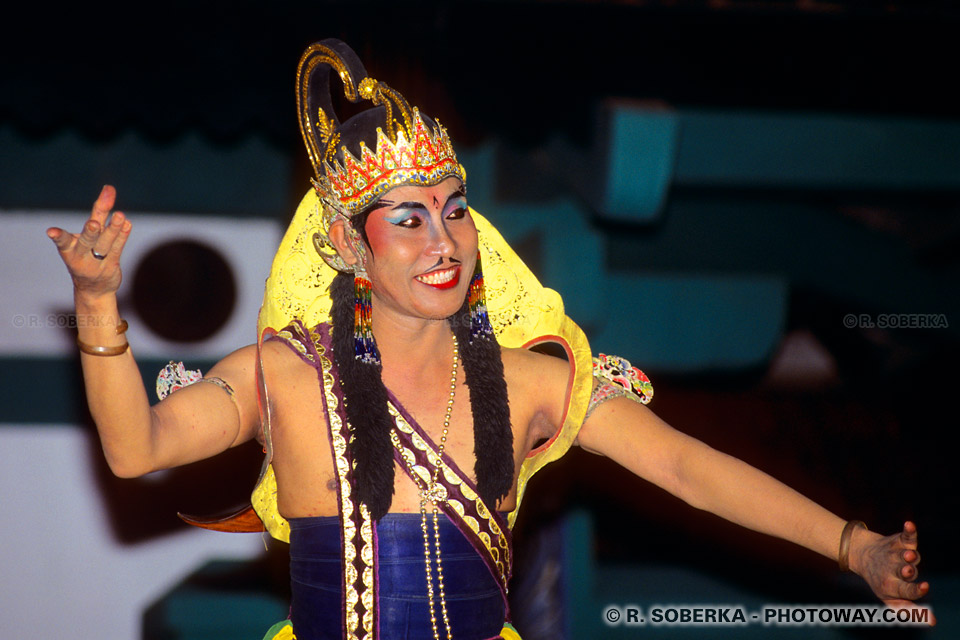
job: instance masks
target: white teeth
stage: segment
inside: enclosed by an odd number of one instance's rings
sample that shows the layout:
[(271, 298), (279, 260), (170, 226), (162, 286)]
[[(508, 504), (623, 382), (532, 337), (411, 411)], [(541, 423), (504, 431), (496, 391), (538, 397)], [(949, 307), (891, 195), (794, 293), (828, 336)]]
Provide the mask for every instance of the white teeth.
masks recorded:
[(446, 283), (453, 279), (456, 274), (456, 268), (445, 270), (419, 276), (416, 277), (417, 280), (427, 284), (436, 285)]

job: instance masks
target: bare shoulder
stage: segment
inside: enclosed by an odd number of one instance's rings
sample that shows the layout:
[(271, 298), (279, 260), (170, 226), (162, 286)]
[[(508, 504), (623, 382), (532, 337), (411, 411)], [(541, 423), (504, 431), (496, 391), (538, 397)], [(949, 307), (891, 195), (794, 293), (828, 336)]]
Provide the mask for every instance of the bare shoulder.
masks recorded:
[(274, 375), (282, 375), (303, 368), (313, 370), (283, 339), (263, 340), (261, 347), (261, 356), (265, 370)]
[(522, 348), (516, 348), (500, 347), (506, 376), (544, 376), (565, 385), (570, 372), (569, 364), (565, 359)]
[(217, 362), (207, 373), (207, 377), (215, 377), (226, 381), (236, 392), (239, 397), (252, 396), (255, 400), (256, 386), (256, 368), (257, 344), (250, 344), (232, 352)]
[[(257, 369), (258, 349), (255, 343), (236, 350), (221, 360), (210, 370), (209, 374), (226, 380), (240, 395), (256, 398), (257, 390)], [(269, 340), (262, 343), (259, 351), (267, 381), (283, 385), (292, 376), (302, 374), (302, 370), (313, 371), (287, 346), (278, 340)]]
[(318, 378), (316, 369), (301, 358), (288, 344), (281, 340), (267, 340), (262, 343), (261, 354), (265, 379), (272, 399), (277, 399), (292, 395), (298, 395), (306, 391), (318, 389)]
[(571, 373), (569, 364), (565, 359), (520, 348), (502, 348), (502, 356), (505, 378), (507, 382), (512, 415), (524, 414), (530, 420), (537, 420), (551, 427), (558, 427), (563, 415), (568, 385)]
[(286, 517), (329, 515), (337, 513), (335, 484), (330, 484), (335, 478), (325, 411), (326, 405), (317, 368), (301, 357), (295, 346), (282, 340), (270, 340), (263, 343), (261, 353), (270, 417), (270, 434), (272, 446), (272, 462), (277, 481), (279, 510)]

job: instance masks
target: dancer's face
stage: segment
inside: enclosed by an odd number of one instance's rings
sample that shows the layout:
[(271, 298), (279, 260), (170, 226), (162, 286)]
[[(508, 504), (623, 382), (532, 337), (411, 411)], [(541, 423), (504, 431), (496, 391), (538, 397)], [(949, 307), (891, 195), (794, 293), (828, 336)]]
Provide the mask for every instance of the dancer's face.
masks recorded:
[(366, 268), (372, 284), (374, 313), (391, 312), (420, 318), (441, 319), (454, 314), (463, 303), (475, 265), (478, 246), (477, 231), (467, 206), (467, 202), (459, 179), (452, 177), (432, 187), (399, 186), (389, 191), (375, 204), (366, 221), (365, 231), (369, 244)]

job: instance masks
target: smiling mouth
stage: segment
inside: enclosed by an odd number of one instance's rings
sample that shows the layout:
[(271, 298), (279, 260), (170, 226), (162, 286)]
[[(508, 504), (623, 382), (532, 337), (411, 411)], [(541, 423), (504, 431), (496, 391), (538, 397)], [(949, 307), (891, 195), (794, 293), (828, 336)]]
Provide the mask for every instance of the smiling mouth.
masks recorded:
[(459, 282), (460, 266), (455, 266), (451, 268), (434, 271), (427, 274), (420, 275), (415, 277), (417, 281), (437, 289), (448, 289), (456, 286)]

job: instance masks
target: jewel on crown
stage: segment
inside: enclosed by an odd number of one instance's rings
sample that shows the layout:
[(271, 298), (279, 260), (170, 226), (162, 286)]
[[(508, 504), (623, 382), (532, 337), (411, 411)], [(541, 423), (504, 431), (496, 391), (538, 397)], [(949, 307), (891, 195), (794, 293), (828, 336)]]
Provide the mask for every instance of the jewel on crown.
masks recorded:
[(403, 127), (398, 127), (396, 142), (392, 142), (379, 127), (377, 131), (376, 152), (372, 151), (361, 142), (360, 160), (343, 147), (343, 164), (337, 161), (325, 163), (325, 173), (330, 188), (343, 207), (352, 214), (361, 211), (390, 189), (398, 185), (433, 186), (448, 177), (455, 176), (465, 181), (464, 171), (457, 160), (446, 130), (438, 122), (436, 131), (433, 135), (417, 109), (413, 109), (412, 131), (408, 133)]

